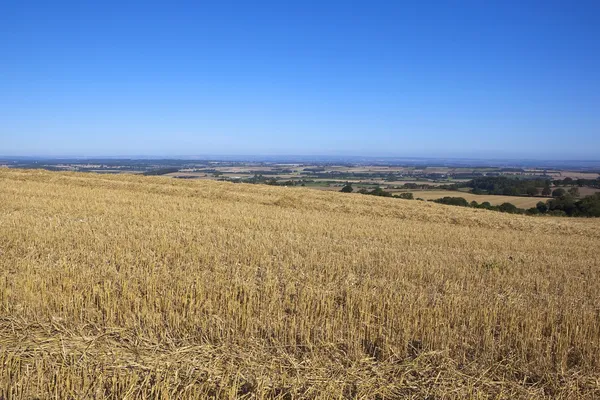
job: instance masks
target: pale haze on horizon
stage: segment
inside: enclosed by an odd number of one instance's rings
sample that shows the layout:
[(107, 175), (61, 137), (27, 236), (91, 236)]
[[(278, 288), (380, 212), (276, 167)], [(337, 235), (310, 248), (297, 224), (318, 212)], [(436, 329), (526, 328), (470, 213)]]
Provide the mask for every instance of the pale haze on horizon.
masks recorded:
[(99, 3), (22, 1), (0, 4), (0, 155), (95, 156), (143, 155), (168, 156), (212, 154), (235, 155), (336, 155), (470, 157), (523, 157), (569, 159), (600, 159), (600, 1), (399, 2), (395, 1), (253, 2), (227, 1), (216, 4), (124, 2), (108, 1)]

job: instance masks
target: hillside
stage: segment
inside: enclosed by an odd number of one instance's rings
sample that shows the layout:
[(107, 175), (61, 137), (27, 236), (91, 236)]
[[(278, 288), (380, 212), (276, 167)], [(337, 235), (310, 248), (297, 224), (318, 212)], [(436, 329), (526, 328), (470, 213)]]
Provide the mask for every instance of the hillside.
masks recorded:
[(596, 219), (529, 217), (415, 201), (281, 187), (123, 175), (105, 175), (0, 169), (0, 366), (0, 398), (266, 398), (464, 399), (469, 398), (600, 398), (600, 221)]

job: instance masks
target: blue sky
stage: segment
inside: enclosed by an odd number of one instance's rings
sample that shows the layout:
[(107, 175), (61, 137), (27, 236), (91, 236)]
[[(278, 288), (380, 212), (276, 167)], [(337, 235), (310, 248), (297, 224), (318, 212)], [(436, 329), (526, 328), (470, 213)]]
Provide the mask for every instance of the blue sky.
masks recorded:
[(109, 0), (100, 2), (1, 1), (0, 6), (0, 155), (236, 155), (353, 155), (474, 157), (600, 158), (600, 1), (310, 1), (126, 2)]

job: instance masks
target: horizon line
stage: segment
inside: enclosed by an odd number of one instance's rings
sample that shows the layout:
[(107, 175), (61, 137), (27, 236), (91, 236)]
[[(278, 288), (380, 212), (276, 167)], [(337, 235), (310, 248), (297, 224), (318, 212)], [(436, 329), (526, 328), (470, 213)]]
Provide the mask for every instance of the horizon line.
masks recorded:
[(168, 155), (129, 154), (123, 155), (8, 155), (4, 155), (0, 154), (0, 159), (48, 159), (55, 160), (68, 159), (91, 160), (104, 159), (153, 160), (194, 160), (226, 158), (230, 161), (241, 161), (245, 158), (261, 159), (288, 158), (307, 158), (330, 159), (385, 159), (390, 160), (394, 159), (405, 160), (459, 160), (482, 161), (536, 161), (540, 162), (544, 161), (549, 162), (596, 162), (600, 163), (600, 158), (554, 158), (550, 156), (541, 157), (531, 156), (518, 156), (514, 155), (500, 156), (464, 156), (450, 155), (446, 156), (434, 155), (430, 156), (418, 155), (360, 155), (350, 154), (346, 155), (324, 154), (224, 154)]

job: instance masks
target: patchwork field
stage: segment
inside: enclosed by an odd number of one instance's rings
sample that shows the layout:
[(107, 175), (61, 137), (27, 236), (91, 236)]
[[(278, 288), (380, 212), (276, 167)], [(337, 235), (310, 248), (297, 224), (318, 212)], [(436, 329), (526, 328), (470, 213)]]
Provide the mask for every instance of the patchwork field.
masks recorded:
[(108, 175), (1, 169), (0, 180), (0, 399), (158, 398), (181, 399), (215, 398), (290, 399), (312, 398), (415, 399), (598, 399), (600, 393), (600, 231), (597, 219), (531, 217), (421, 202), (305, 189), (128, 175)]
[(511, 203), (520, 208), (524, 208), (525, 209), (533, 207), (540, 201), (546, 201), (550, 198), (536, 197), (502, 196), (500, 195), (478, 195), (459, 191), (437, 190), (411, 190), (415, 198), (421, 198), (425, 200), (436, 200), (447, 196), (452, 197), (464, 197), (468, 202), (475, 201), (481, 203), (486, 201), (493, 205), (499, 205), (506, 202)]

